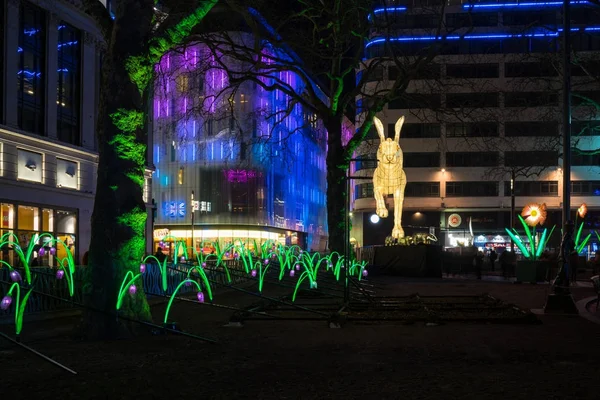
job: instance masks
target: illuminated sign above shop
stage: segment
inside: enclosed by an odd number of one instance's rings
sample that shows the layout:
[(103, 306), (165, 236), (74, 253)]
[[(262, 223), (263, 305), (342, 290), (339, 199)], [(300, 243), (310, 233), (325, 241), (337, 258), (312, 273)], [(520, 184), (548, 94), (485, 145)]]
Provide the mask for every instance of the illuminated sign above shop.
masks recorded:
[(165, 202), (164, 204), (164, 208), (165, 216), (167, 216), (171, 218), (179, 217), (180, 218), (185, 217), (186, 213), (186, 203), (184, 202)]

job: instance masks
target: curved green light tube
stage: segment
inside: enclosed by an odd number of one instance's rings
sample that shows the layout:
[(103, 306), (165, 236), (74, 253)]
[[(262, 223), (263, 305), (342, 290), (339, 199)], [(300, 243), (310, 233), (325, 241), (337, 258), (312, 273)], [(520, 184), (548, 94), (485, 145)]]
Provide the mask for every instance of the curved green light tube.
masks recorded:
[(20, 286), (18, 282), (14, 282), (10, 287), (7, 293), (7, 296), (13, 297), (12, 294), (14, 289), (16, 289), (15, 314), (14, 321), (15, 319), (15, 329), (16, 335), (19, 335), (22, 330), (24, 312), (29, 297), (32, 292), (33, 288), (30, 288), (28, 292), (24, 296), (21, 300), (21, 295)]
[(191, 280), (190, 279), (191, 274), (194, 270), (197, 271), (203, 281), (204, 285), (206, 288), (210, 301), (212, 301), (213, 300), (212, 291), (210, 284), (206, 275), (202, 267), (196, 266), (194, 266), (188, 271), (187, 276), (187, 280)]
[(521, 251), (526, 259), (530, 257), (530, 253), (529, 252), (523, 244), (521, 240), (516, 236), (507, 228), (505, 228), (505, 230)]
[(171, 307), (176, 295), (180, 289), (184, 284), (189, 282), (195, 284), (198, 289), (199, 292), (203, 291), (202, 290), (199, 284), (195, 280), (185, 279), (178, 285), (173, 293), (170, 298), (165, 311), (164, 322), (166, 325), (168, 321), (168, 315), (170, 311)]
[(142, 263), (147, 263), (147, 260), (152, 259), (158, 264), (160, 273), (161, 275), (161, 285), (164, 292), (166, 292), (168, 288), (167, 275), (167, 260), (166, 256), (162, 263), (153, 255), (148, 255), (150, 256), (146, 256), (143, 260)]
[(312, 289), (313, 283), (312, 277), (308, 270), (305, 270), (300, 276), (297, 283), (296, 284), (292, 297), (292, 302), (295, 302), (297, 292), (302, 282), (307, 278), (308, 278)]
[[(127, 271), (127, 272), (122, 282), (119, 292), (116, 306), (116, 310), (120, 310), (120, 309), (122, 305), (123, 299), (130, 285), (132, 285), (136, 279), (137, 279), (141, 276), (141, 272), (134, 276), (133, 271)], [(131, 278), (128, 282), (127, 280), (131, 275)]]

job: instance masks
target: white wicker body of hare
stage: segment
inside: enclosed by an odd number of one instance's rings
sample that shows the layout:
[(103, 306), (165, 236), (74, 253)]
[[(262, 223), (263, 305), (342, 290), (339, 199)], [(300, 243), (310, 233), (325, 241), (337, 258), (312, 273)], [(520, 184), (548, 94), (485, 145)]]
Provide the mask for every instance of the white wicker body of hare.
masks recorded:
[(402, 228), (402, 212), (406, 182), (406, 176), (403, 170), (403, 154), (399, 144), (400, 132), (405, 119), (402, 117), (395, 123), (395, 136), (393, 141), (390, 137), (386, 139), (383, 126), (380, 120), (375, 117), (374, 122), (377, 131), (381, 141), (377, 153), (378, 164), (373, 177), (374, 196), (376, 201), (376, 214), (382, 218), (386, 218), (388, 214), (384, 197), (386, 195), (393, 194), (394, 204), (394, 227), (392, 231), (392, 237), (396, 238), (400, 238), (404, 237), (404, 232)]

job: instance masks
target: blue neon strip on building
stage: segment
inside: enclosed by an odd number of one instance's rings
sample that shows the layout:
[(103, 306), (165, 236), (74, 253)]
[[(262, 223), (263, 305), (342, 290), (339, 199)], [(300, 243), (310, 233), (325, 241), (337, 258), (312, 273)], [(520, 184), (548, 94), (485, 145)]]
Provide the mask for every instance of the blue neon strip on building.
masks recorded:
[[(463, 9), (474, 9), (483, 8), (487, 9), (496, 8), (518, 8), (535, 7), (539, 8), (552, 7), (559, 7), (563, 5), (563, 1), (552, 1), (550, 2), (535, 2), (513, 3), (501, 3), (479, 4), (467, 4), (463, 5)], [(570, 4), (575, 5), (590, 4), (588, 1), (571, 1)]]
[[(407, 11), (407, 7), (384, 7), (382, 8), (378, 8), (373, 10), (373, 14), (376, 15), (387, 12), (388, 13), (404, 12)], [(368, 18), (371, 19), (371, 13)]]
[[(562, 27), (556, 32), (534, 33), (510, 34), (501, 33), (495, 34), (476, 34), (460, 35), (438, 36), (418, 36), (396, 37), (387, 39), (385, 38), (379, 38), (371, 40), (366, 44), (365, 49), (375, 44), (383, 43), (387, 41), (392, 42), (428, 41), (447, 39), (445, 40), (474, 40), (519, 38), (536, 37), (559, 37), (559, 32), (563, 31)], [(584, 28), (571, 28), (571, 32), (584, 31), (600, 31), (600, 27), (588, 27)]]

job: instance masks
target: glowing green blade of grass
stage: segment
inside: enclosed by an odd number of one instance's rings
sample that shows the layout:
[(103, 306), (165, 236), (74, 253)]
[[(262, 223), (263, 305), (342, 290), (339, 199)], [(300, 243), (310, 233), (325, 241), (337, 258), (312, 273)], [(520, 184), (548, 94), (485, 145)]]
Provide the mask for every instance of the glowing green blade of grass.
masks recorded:
[(508, 228), (505, 228), (506, 231), (511, 238), (522, 252), (524, 257), (526, 258), (530, 258), (531, 256), (529, 252), (526, 248), (522, 242), (520, 238), (516, 237)]

